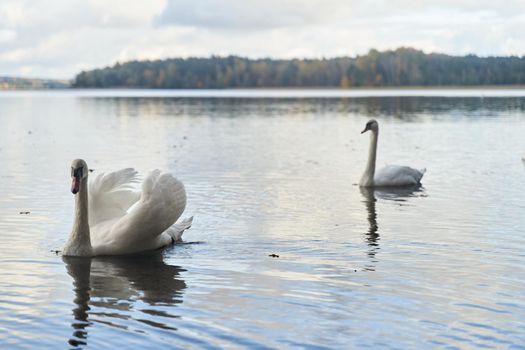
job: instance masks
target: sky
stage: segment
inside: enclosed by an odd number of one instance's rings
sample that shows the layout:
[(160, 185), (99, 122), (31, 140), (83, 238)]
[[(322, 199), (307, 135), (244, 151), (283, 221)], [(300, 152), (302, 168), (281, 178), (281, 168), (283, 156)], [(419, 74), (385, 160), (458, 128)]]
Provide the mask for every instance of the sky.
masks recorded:
[(128, 60), (233, 54), (253, 58), (263, 57), (282, 58), (318, 58), (364, 54), (372, 48), (383, 50), (406, 46), (429, 52), (438, 52), (456, 55), (475, 54), (483, 56), (494, 55), (525, 55), (525, 0), (507, 0), (504, 4), (493, 0), (444, 0), (440, 1), (410, 0), (76, 0), (0, 0), (0, 76), (10, 76), (70, 79), (83, 70), (103, 67)]

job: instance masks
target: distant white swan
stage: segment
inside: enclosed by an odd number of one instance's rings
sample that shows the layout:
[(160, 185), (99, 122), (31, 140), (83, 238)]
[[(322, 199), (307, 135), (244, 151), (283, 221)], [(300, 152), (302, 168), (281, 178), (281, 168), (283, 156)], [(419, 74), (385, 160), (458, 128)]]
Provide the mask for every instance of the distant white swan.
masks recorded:
[(426, 169), (417, 170), (406, 166), (388, 165), (381, 169), (376, 174), (375, 170), (376, 164), (377, 146), (379, 129), (378, 122), (373, 119), (368, 121), (365, 128), (361, 133), (371, 130), (371, 134), (368, 160), (366, 168), (360, 181), (359, 185), (363, 187), (397, 187), (416, 186), (420, 184), (421, 179), (425, 173)]
[(63, 256), (91, 256), (128, 254), (161, 248), (181, 239), (182, 233), (192, 225), (192, 217), (175, 224), (186, 207), (186, 194), (184, 185), (172, 175), (155, 169), (143, 180), (141, 193), (132, 190), (132, 184), (138, 182), (136, 170), (130, 168), (99, 175), (88, 184), (88, 166), (84, 160), (78, 159), (72, 162), (71, 169), (72, 185), (71, 190), (75, 197), (75, 214), (73, 227), (68, 241), (63, 249)]

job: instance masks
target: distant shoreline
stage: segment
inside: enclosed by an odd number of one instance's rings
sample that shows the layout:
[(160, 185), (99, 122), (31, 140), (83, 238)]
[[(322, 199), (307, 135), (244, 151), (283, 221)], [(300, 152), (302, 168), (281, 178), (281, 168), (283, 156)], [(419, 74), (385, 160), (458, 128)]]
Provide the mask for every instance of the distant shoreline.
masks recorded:
[(170, 88), (172, 89), (158, 88), (126, 87), (99, 87), (95, 88), (87, 87), (75, 87), (71, 86), (67, 87), (47, 88), (0, 88), (0, 92), (11, 91), (55, 91), (108, 90), (139, 91), (137, 90), (158, 91), (268, 91), (312, 91), (324, 90), (327, 91), (340, 91), (385, 90), (525, 90), (525, 85), (466, 85), (462, 86), (430, 85), (425, 86), (417, 85), (412, 86), (364, 86), (344, 88), (323, 86), (315, 87), (307, 86), (309, 87), (271, 87), (229, 88)]
[(525, 98), (525, 86), (513, 86), (509, 88), (500, 86), (493, 87), (478, 86), (465, 88), (457, 87), (412, 87), (392, 88), (380, 87), (368, 88), (336, 89), (324, 88), (318, 89), (312, 88), (302, 89), (296, 88), (290, 89), (280, 88), (262, 89), (264, 88), (248, 89), (113, 89), (108, 88), (98, 89), (82, 89), (76, 88), (58, 89), (22, 90), (8, 90), (0, 91), (0, 98), (21, 97), (29, 96), (34, 97), (58, 97), (93, 98), (213, 98), (236, 99), (300, 99), (317, 98), (321, 99), (350, 98), (363, 98), (432, 97), (455, 98), (488, 98), (492, 97), (499, 98), (505, 97), (516, 98)]
[(366, 55), (316, 59), (302, 59), (298, 58), (284, 59), (263, 58), (259, 59), (236, 56), (223, 56), (176, 58), (119, 62), (107, 67), (83, 71), (77, 74), (72, 82), (72, 86), (80, 88), (132, 87), (143, 88), (162, 88), (166, 89), (181, 88), (189, 89), (200, 88), (256, 88), (263, 87), (332, 88), (377, 87), (381, 88), (426, 86), (430, 87), (481, 86), (501, 85), (506, 86), (525, 85), (525, 57), (509, 56), (504, 57), (454, 56), (436, 53), (428, 53), (411, 48), (402, 47), (395, 50), (379, 51), (372, 49)]

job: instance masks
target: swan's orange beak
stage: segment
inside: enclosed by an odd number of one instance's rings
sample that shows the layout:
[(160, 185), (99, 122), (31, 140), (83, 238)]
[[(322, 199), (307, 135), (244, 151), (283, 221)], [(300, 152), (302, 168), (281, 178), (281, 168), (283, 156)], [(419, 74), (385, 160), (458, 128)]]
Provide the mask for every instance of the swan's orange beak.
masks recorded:
[(75, 194), (79, 192), (80, 184), (80, 178), (78, 177), (72, 177), (71, 193)]
[(365, 133), (365, 132), (370, 130), (369, 126), (367, 125), (363, 131), (361, 131), (361, 134)]

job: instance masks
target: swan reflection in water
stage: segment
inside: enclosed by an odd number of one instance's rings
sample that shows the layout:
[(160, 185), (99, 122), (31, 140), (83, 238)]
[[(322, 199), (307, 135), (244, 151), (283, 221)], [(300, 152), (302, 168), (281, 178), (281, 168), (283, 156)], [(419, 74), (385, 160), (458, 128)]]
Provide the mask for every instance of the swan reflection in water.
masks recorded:
[[(133, 319), (131, 312), (135, 306), (135, 302), (140, 301), (150, 306), (169, 306), (182, 302), (182, 293), (186, 286), (185, 282), (178, 275), (185, 270), (177, 266), (165, 264), (161, 251), (156, 253), (135, 256), (86, 258), (78, 257), (63, 257), (68, 273), (73, 279), (75, 308), (72, 310), (74, 319), (71, 325), (73, 329), (73, 335), (68, 341), (71, 346), (80, 347), (87, 344), (88, 328), (94, 323), (98, 323), (119, 328), (127, 329), (126, 323), (121, 321)], [(161, 322), (152, 321), (151, 316), (157, 316), (174, 318), (178, 317), (158, 309), (160, 308), (147, 308), (138, 310), (150, 316), (148, 320), (143, 318), (134, 320), (159, 328), (176, 330)]]
[(367, 218), (369, 226), (367, 231), (365, 233), (365, 239), (369, 248), (367, 254), (370, 260), (371, 264), (365, 266), (365, 270), (370, 271), (375, 271), (375, 265), (378, 261), (375, 256), (379, 251), (379, 239), (380, 241), (378, 218), (376, 207), (377, 198), (384, 200), (396, 201), (401, 203), (406, 202), (408, 198), (422, 196), (423, 192), (423, 188), (420, 186), (415, 187), (407, 187), (403, 188), (387, 187), (382, 188), (360, 187), (360, 191), (363, 197), (367, 212)]

